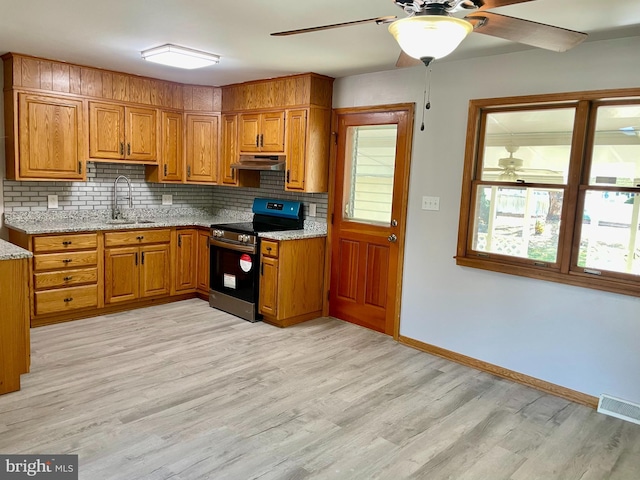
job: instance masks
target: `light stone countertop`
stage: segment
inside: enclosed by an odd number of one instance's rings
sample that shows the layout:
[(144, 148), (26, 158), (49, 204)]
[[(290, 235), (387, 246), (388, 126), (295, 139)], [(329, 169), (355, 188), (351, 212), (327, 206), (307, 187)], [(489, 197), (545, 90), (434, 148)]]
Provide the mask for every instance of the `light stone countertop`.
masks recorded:
[[(84, 232), (95, 231), (132, 230), (177, 227), (209, 227), (213, 224), (217, 224), (250, 221), (252, 217), (251, 213), (226, 210), (219, 211), (208, 215), (195, 215), (189, 211), (185, 211), (183, 215), (158, 215), (158, 213), (147, 210), (144, 215), (124, 221), (127, 223), (116, 223), (103, 214), (94, 216), (86, 215), (75, 217), (71, 215), (67, 218), (49, 218), (44, 215), (31, 215), (6, 218), (5, 226), (29, 235)], [(305, 228), (300, 230), (260, 233), (260, 237), (276, 240), (290, 240), (326, 236), (326, 224), (321, 222), (305, 221)]]
[(16, 259), (29, 258), (33, 256), (31, 252), (9, 242), (0, 239), (0, 261), (5, 260), (11, 260)]

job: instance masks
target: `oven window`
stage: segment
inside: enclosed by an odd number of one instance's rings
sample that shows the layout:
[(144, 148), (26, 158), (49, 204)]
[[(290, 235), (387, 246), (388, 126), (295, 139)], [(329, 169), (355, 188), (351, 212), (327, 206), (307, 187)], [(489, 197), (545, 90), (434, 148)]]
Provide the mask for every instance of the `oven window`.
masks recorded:
[(256, 254), (249, 254), (215, 246), (212, 246), (210, 251), (211, 255), (210, 284), (211, 289), (243, 300), (249, 302), (257, 303), (257, 296), (258, 292), (257, 285), (258, 277), (257, 273), (259, 267)]

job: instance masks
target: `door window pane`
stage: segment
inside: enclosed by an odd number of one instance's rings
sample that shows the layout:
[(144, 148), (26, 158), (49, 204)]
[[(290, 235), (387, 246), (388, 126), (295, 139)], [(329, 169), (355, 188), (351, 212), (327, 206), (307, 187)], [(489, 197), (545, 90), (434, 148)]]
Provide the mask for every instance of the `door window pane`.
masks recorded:
[(344, 177), (343, 208), (344, 219), (365, 223), (380, 225), (390, 225), (392, 208), (397, 132), (397, 124), (386, 125), (349, 127), (347, 133), (347, 145)]
[(581, 237), (578, 260), (578, 267), (606, 270), (623, 273), (640, 274), (640, 243), (638, 239), (640, 204), (640, 195), (626, 192), (614, 192), (586, 191), (584, 212), (582, 220)]
[(560, 108), (558, 109), (528, 110), (513, 112), (503, 112), (491, 113), (486, 116), (484, 146), (482, 163), (481, 180), (495, 182), (514, 182), (522, 180), (528, 183), (566, 184), (570, 159), (575, 112), (575, 108)]
[(564, 192), (560, 189), (548, 189), (508, 187), (480, 185), (477, 190), (473, 241), (472, 248), (477, 251), (520, 257), (553, 264), (557, 261), (560, 220)]
[(596, 127), (591, 169), (589, 179), (589, 185), (611, 185), (627, 187), (640, 185), (640, 105), (632, 105), (630, 106), (600, 106), (597, 111)]

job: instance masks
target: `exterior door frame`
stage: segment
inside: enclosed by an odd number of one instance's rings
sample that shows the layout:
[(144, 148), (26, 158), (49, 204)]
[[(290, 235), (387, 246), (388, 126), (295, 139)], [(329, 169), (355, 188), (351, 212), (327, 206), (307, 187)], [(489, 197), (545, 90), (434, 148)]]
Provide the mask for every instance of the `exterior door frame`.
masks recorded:
[(398, 280), (394, 294), (395, 302), (391, 307), (393, 311), (393, 326), (392, 333), (395, 340), (399, 340), (400, 317), (406, 229), (407, 208), (410, 172), (412, 153), (415, 103), (401, 103), (359, 107), (337, 108), (332, 111), (329, 180), (329, 187), (327, 217), (327, 253), (325, 257), (325, 276), (324, 280), (325, 288), (323, 315), (327, 317), (329, 309), (329, 290), (331, 278), (332, 239), (333, 231), (331, 218), (335, 204), (335, 190), (338, 138), (338, 118), (343, 115), (367, 113), (381, 113), (399, 111), (406, 112), (408, 119), (407, 131), (404, 148), (406, 153), (404, 175), (402, 179), (402, 187), (400, 202), (402, 206), (398, 220), (398, 264), (396, 274)]

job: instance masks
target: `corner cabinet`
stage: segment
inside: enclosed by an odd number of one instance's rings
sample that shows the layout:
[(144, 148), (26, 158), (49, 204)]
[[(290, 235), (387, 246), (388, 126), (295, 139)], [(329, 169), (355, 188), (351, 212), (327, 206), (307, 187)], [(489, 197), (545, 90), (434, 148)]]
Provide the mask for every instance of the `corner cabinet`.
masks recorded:
[(210, 115), (192, 114), (186, 114), (186, 183), (209, 184), (216, 184), (218, 178), (219, 156), (220, 118), (219, 114)]
[(259, 306), (264, 321), (280, 327), (284, 327), (322, 316), (325, 245), (325, 237), (278, 241), (262, 239), (261, 244)]
[(84, 131), (83, 104), (81, 100), (64, 97), (5, 91), (5, 121), (7, 137), (6, 179), (18, 180), (86, 180), (86, 174), (84, 148)]
[(116, 104), (93, 102), (89, 102), (89, 155), (92, 160), (114, 160), (133, 161), (143, 163), (157, 163), (157, 114), (155, 109), (126, 106)]

